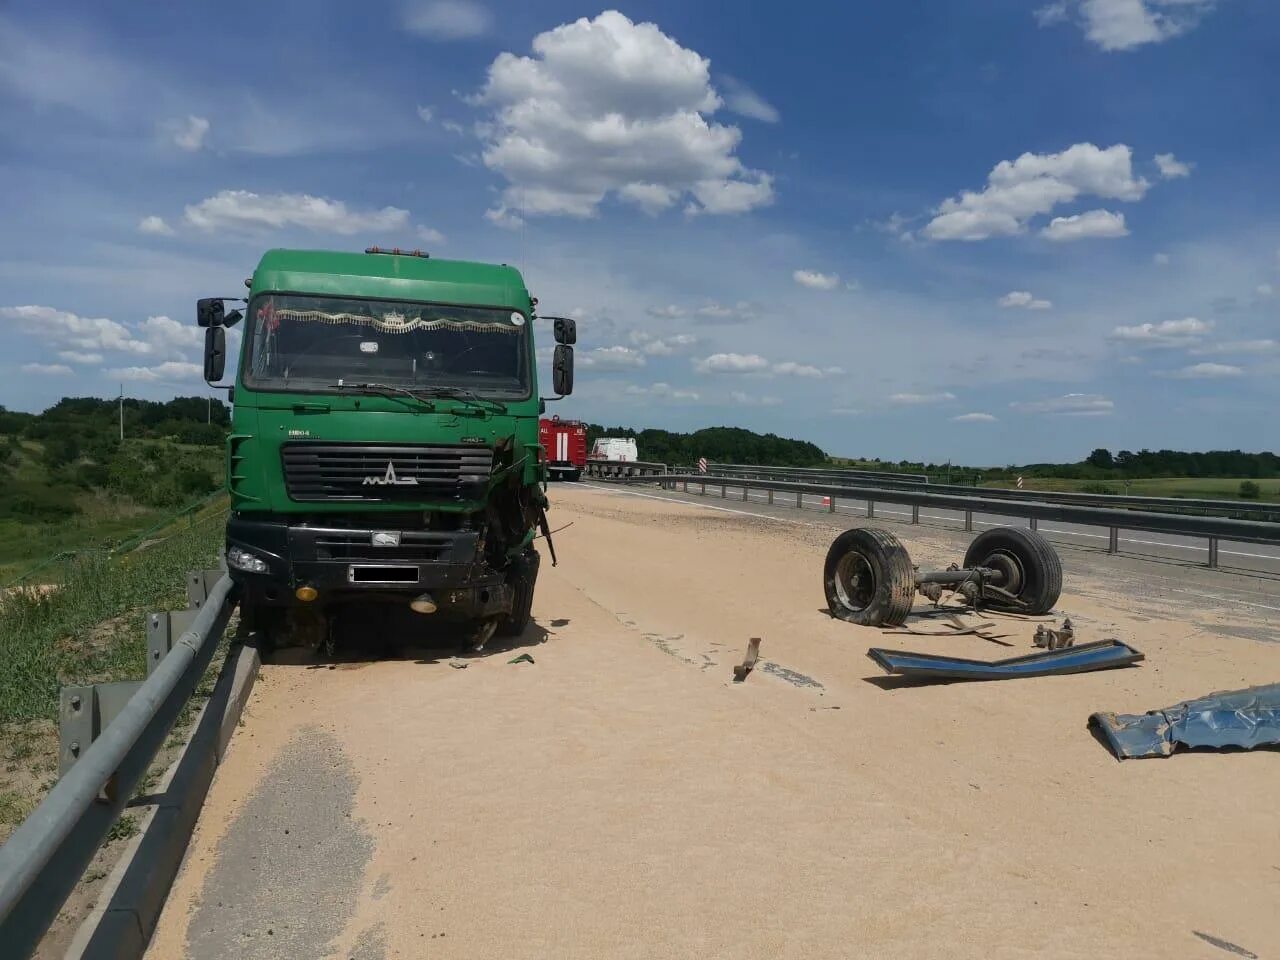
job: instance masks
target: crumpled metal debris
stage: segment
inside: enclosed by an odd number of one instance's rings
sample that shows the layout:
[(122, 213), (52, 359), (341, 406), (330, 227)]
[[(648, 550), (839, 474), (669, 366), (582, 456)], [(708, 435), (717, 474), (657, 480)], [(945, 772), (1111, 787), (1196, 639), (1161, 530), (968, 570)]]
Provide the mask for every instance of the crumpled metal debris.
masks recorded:
[(753, 669), (758, 660), (761, 638), (755, 637), (749, 639), (747, 654), (742, 664), (733, 666), (733, 676), (734, 682), (743, 682)]
[(1236, 747), (1245, 749), (1280, 744), (1280, 683), (1232, 691), (1221, 691), (1140, 715), (1126, 715), (1099, 712), (1090, 716), (1089, 723), (1101, 732), (1118, 759), (1169, 756), (1178, 746), (1215, 748)]

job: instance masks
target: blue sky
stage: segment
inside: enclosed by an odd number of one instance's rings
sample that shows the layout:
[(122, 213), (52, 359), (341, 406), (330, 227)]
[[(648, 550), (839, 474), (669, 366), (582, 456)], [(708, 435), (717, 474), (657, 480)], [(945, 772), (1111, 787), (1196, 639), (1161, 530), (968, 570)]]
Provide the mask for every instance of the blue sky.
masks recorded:
[(1280, 365), (1280, 127), (1279, 6), (1266, 0), (933, 0), (917, 4), (633, 3), (617, 6), (417, 0), (384, 3), (14, 3), (0, 11), (0, 404), (38, 410), (67, 394), (166, 396), (204, 392), (192, 303), (199, 295), (236, 294), (266, 247), (422, 246), (441, 256), (516, 263), (545, 311), (581, 317), (577, 393), (559, 412), (601, 422), (686, 429), (727, 423), (807, 438), (838, 454), (991, 463), (1083, 458), (1091, 448), (1273, 448)]

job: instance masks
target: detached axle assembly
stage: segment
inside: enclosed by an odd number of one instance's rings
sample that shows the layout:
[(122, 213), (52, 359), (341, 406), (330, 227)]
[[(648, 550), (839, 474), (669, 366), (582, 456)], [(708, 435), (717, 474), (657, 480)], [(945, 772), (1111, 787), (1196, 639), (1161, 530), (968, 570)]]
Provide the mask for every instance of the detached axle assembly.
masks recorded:
[(968, 547), (962, 565), (939, 571), (920, 572), (912, 563), (904, 546), (893, 534), (878, 528), (854, 528), (841, 533), (830, 546), (824, 566), (824, 588), (832, 617), (867, 626), (900, 626), (910, 613), (917, 591), (936, 603), (947, 589), (955, 592), (971, 605), (1036, 615), (1050, 612), (1061, 594), (1062, 564), (1054, 548), (1038, 532), (1014, 527), (998, 527), (979, 534)]

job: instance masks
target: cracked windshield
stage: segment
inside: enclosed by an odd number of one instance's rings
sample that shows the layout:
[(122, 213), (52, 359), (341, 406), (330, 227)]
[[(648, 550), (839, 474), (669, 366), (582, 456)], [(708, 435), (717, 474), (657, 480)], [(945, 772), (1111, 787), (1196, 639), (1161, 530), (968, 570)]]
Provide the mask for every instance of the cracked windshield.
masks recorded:
[(296, 391), (330, 390), (341, 381), (346, 384), (376, 382), (409, 389), (446, 386), (509, 397), (527, 396), (529, 388), (529, 349), (525, 315), (511, 310), (361, 299), (291, 295), (268, 295), (255, 298), (250, 307), (250, 340), (246, 357), (246, 383), (254, 388)]

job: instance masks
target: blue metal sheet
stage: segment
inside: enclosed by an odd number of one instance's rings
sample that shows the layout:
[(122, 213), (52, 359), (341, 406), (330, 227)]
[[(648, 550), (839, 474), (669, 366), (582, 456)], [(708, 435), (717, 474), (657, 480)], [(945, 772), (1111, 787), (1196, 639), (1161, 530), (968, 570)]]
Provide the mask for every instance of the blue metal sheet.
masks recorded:
[(938, 655), (871, 648), (867, 654), (888, 673), (923, 679), (991, 680), (1076, 673), (1130, 665), (1145, 658), (1141, 652), (1115, 639), (1110, 639), (1077, 646), (994, 661), (984, 661)]
[(1178, 746), (1215, 748), (1232, 747), (1247, 749), (1267, 745), (1280, 745), (1280, 683), (1232, 691), (1219, 692), (1140, 715), (1120, 715), (1113, 713), (1094, 713), (1089, 723), (1101, 732), (1119, 759), (1171, 755)]

